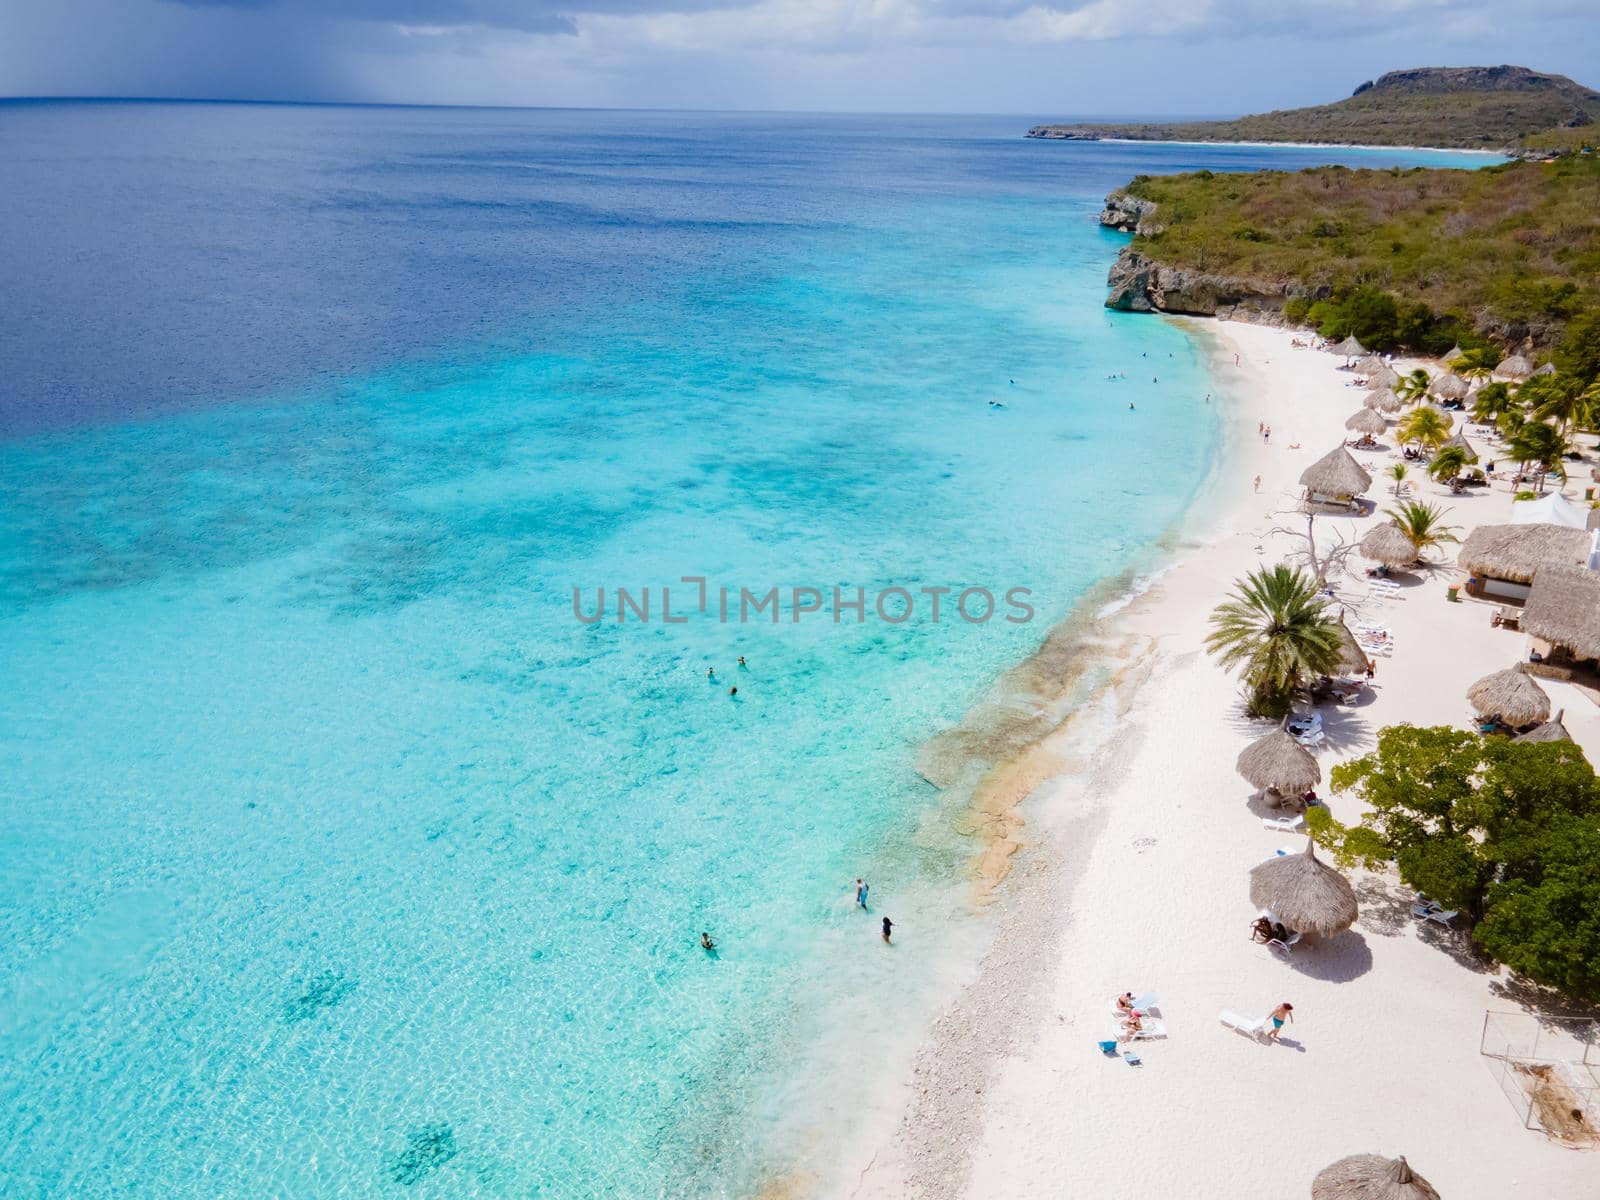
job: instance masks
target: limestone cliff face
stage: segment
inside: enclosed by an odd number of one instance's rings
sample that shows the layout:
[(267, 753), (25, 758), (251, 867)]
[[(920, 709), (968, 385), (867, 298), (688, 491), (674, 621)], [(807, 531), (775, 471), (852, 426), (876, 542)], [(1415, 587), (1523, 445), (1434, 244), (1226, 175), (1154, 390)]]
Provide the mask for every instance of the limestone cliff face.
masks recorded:
[[(1313, 293), (1292, 283), (1279, 284), (1215, 274), (1162, 263), (1126, 246), (1109, 272), (1107, 307), (1121, 311), (1174, 313), (1249, 317), (1258, 320), (1277, 320), (1286, 300), (1295, 294), (1321, 298), (1322, 293)], [(1151, 238), (1162, 231), (1155, 203), (1116, 190), (1108, 195), (1099, 220), (1102, 226)]]
[(1159, 231), (1145, 226), (1145, 219), (1154, 213), (1156, 207), (1153, 202), (1130, 196), (1120, 191), (1114, 191), (1107, 196), (1099, 219), (1100, 225), (1131, 233), (1140, 232), (1148, 234)]
[(1169, 313), (1279, 320), (1284, 302), (1297, 293), (1311, 295), (1293, 284), (1277, 284), (1220, 275), (1162, 264), (1128, 247), (1124, 248), (1109, 272), (1106, 306), (1120, 311)]

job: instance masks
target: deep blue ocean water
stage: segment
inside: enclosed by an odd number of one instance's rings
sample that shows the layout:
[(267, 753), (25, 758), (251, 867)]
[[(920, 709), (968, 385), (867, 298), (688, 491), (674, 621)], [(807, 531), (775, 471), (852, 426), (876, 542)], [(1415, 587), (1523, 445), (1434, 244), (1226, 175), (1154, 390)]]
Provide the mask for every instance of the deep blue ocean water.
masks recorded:
[[(1099, 580), (1142, 563), (1207, 473), (1218, 434), (1205, 365), (1179, 328), (1099, 307), (1117, 238), (1094, 223), (1102, 194), (1140, 171), (1454, 160), (1417, 154), (1025, 142), (1026, 118), (914, 118), (55, 103), (0, 105), (0, 267), (9, 303), (0, 350), (0, 1195), (95, 1197), (739, 1195), (772, 1173), (827, 1179), (828, 1140), (937, 998), (939, 972), (982, 939), (966, 890), (974, 850), (950, 799), (917, 774), (918, 747), (959, 720)], [(738, 588), (1028, 587), (1033, 622), (910, 619), (735, 621), (580, 623), (571, 589), (672, 587), (675, 611), (694, 594), (684, 575)], [(855, 909), (851, 883), (872, 880), (872, 912)], [(882, 914), (898, 921), (893, 948), (876, 937)]]

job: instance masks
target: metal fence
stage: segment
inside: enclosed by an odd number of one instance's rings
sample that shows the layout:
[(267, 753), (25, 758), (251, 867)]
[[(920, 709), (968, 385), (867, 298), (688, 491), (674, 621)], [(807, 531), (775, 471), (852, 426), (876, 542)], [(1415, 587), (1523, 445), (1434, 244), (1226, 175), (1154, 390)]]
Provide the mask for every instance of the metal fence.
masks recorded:
[(1600, 1145), (1600, 1021), (1588, 1018), (1555, 1017), (1538, 1012), (1486, 1012), (1479, 1048), (1500, 1088), (1526, 1128), (1535, 1129), (1567, 1144)]

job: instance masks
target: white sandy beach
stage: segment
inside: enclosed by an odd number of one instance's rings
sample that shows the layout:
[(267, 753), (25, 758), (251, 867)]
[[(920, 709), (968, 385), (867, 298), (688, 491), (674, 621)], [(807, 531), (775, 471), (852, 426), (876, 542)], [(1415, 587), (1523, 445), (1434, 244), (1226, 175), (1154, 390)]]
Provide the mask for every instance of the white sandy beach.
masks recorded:
[[(1144, 1200), (1306, 1196), (1317, 1170), (1349, 1153), (1405, 1154), (1448, 1200), (1600, 1196), (1600, 1154), (1565, 1148), (1524, 1127), (1478, 1050), (1486, 1011), (1519, 1011), (1522, 993), (1466, 953), (1466, 935), (1420, 924), (1409, 913), (1410, 894), (1393, 875), (1354, 875), (1363, 912), (1354, 932), (1283, 962), (1249, 940), (1248, 870), (1280, 847), (1301, 848), (1305, 839), (1266, 830), (1234, 763), (1240, 750), (1269, 727), (1242, 717), (1238, 684), (1201, 650), (1207, 615), (1245, 571), (1286, 557), (1294, 543), (1272, 527), (1305, 522), (1293, 516), (1301, 470), (1345, 438), (1344, 421), (1364, 396), (1331, 354), (1291, 347), (1288, 331), (1214, 321), (1200, 328), (1215, 344), (1231, 422), (1240, 432), (1226, 469), (1190, 523), (1189, 542), (1153, 588), (1105, 623), (1105, 653), (1126, 664), (1112, 687), (1050, 740), (1070, 767), (1023, 804), (1022, 852), (996, 903), (999, 932), (977, 978), (935, 1024), (902, 1090), (903, 1118), (862, 1169), (853, 1196), (1138, 1198)], [(1525, 658), (1528, 638), (1490, 627), (1492, 604), (1446, 602), (1446, 584), (1461, 580), (1448, 546), (1436, 571), (1405, 577), (1404, 599), (1373, 602), (1354, 573), (1339, 588), (1352, 622), (1375, 619), (1393, 631), (1396, 650), (1378, 661), (1375, 685), (1356, 706), (1323, 710), (1329, 741), (1318, 754), (1333, 815), (1354, 822), (1355, 800), (1329, 792), (1329, 768), (1369, 750), (1384, 724), (1465, 724), (1471, 717), (1463, 694), (1473, 680)], [(1108, 1005), (1122, 991), (1156, 991), (1170, 1037), (1142, 1044), (1138, 1069), (1095, 1049), (1112, 1028)], [(1488, 492), (1455, 497), (1413, 469), (1413, 495), (1446, 505), (1462, 539), (1474, 525), (1508, 520), (1512, 497), (1503, 479)], [(1540, 680), (1591, 761), (1600, 761), (1600, 707), (1570, 685)], [(1258, 1044), (1221, 1026), (1219, 1009), (1259, 1015), (1286, 999), (1297, 1015), (1279, 1046)], [(1380, 472), (1397, 450), (1357, 454), (1373, 474), (1378, 516), (1318, 519), (1319, 536), (1361, 537), (1394, 497)], [(1269, 446), (1254, 434), (1260, 420), (1274, 428)]]

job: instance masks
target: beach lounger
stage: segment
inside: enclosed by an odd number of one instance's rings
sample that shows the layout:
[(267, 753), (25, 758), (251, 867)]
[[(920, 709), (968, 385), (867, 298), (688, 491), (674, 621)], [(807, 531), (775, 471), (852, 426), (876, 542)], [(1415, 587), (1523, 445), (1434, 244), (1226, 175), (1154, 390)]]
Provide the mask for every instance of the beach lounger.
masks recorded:
[(1281, 817), (1277, 818), (1267, 817), (1262, 818), (1263, 827), (1273, 831), (1297, 833), (1304, 825), (1304, 818), (1298, 814), (1291, 817)]
[(1226, 1026), (1243, 1035), (1258, 1040), (1262, 1037), (1268, 1024), (1268, 1018), (1264, 1016), (1256, 1018), (1248, 1018), (1230, 1010), (1222, 1010), (1219, 1014), (1220, 1021)]
[(1301, 939), (1302, 935), (1298, 932), (1290, 932), (1286, 939), (1271, 939), (1266, 944), (1269, 951), (1287, 959), (1292, 955), (1293, 948)]
[(1459, 914), (1459, 910), (1444, 910), (1430, 904), (1426, 905), (1417, 904), (1411, 907), (1412, 914), (1419, 919), (1433, 922), (1448, 928), (1453, 928), (1451, 922)]
[(1168, 1036), (1164, 1022), (1157, 1020), (1145, 1020), (1142, 1024), (1142, 1028), (1128, 1036), (1130, 1040), (1164, 1039)]

